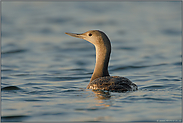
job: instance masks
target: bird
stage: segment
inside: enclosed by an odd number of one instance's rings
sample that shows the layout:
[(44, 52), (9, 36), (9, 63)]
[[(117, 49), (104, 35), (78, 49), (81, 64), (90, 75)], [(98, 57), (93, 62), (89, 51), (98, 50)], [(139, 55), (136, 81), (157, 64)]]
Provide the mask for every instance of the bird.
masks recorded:
[(138, 90), (138, 86), (127, 78), (118, 76), (110, 76), (108, 70), (108, 65), (110, 58), (111, 48), (111, 44), (109, 39), (107, 35), (103, 32), (99, 30), (89, 30), (89, 31), (82, 33), (71, 33), (65, 32), (67, 35), (78, 38), (83, 39), (91, 43), (95, 46), (96, 54), (96, 61), (94, 71), (92, 75), (89, 83), (86, 89), (99, 90), (114, 92), (121, 92), (134, 91)]

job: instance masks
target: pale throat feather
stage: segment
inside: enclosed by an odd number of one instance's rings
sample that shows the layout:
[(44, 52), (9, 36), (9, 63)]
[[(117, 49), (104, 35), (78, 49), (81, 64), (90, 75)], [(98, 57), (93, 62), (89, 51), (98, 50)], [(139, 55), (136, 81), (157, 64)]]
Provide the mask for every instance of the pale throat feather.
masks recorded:
[(108, 63), (109, 63), (111, 48), (109, 43), (107, 46), (103, 44), (104, 45), (98, 45), (96, 46), (95, 44), (96, 54), (96, 62), (94, 71), (92, 76), (90, 82), (97, 78), (107, 76), (109, 76), (108, 67)]

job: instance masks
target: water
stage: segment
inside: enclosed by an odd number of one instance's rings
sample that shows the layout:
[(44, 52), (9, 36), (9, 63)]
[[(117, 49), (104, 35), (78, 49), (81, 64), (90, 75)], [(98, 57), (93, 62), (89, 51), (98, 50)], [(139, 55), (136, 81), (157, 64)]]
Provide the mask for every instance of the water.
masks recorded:
[[(182, 64), (181, 59), (181, 2), (2, 2), (2, 28), (1, 57), (2, 61), (1, 70), (1, 75), (2, 79), (1, 84), (1, 107), (2, 121), (36, 122), (57, 121), (123, 121), (181, 121), (181, 92), (182, 88), (181, 83), (181, 68)], [(123, 76), (128, 78), (139, 86), (139, 90), (134, 92), (119, 93), (109, 92), (99, 92), (85, 89), (89, 82), (95, 65), (95, 53), (94, 46), (88, 42), (81, 39), (74, 38), (64, 34), (64, 32), (76, 32), (81, 33), (93, 29), (99, 29), (105, 32), (109, 36), (112, 46), (112, 52), (109, 67), (109, 71), (112, 76)]]

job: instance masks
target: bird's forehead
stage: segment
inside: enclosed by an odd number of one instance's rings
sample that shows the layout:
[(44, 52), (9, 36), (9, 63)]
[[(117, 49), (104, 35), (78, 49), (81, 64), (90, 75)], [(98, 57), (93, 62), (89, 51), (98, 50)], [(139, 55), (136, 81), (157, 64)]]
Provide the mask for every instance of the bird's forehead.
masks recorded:
[(102, 34), (102, 32), (98, 30), (91, 30), (84, 33), (88, 34), (90, 33), (97, 36), (103, 35)]

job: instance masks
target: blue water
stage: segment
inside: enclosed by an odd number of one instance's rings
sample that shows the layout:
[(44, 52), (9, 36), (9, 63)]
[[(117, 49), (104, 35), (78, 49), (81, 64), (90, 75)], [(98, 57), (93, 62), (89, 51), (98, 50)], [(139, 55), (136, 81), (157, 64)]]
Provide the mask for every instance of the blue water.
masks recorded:
[[(181, 50), (181, 2), (8, 2), (2, 1), (2, 27), (1, 50), (1, 101), (1, 121), (35, 122), (88, 121), (153, 121), (175, 121), (180, 122), (182, 118), (181, 109), (182, 73)], [(64, 34), (66, 32), (82, 33), (92, 29), (98, 29), (103, 31), (107, 34), (111, 41), (112, 47), (112, 52), (110, 60), (109, 69), (110, 75), (115, 76), (123, 76), (128, 78), (133, 82), (137, 84), (139, 89), (138, 91), (122, 93), (108, 92), (99, 92), (86, 89), (93, 71), (95, 63), (95, 50), (93, 45), (88, 42), (81, 39), (74, 38)]]

